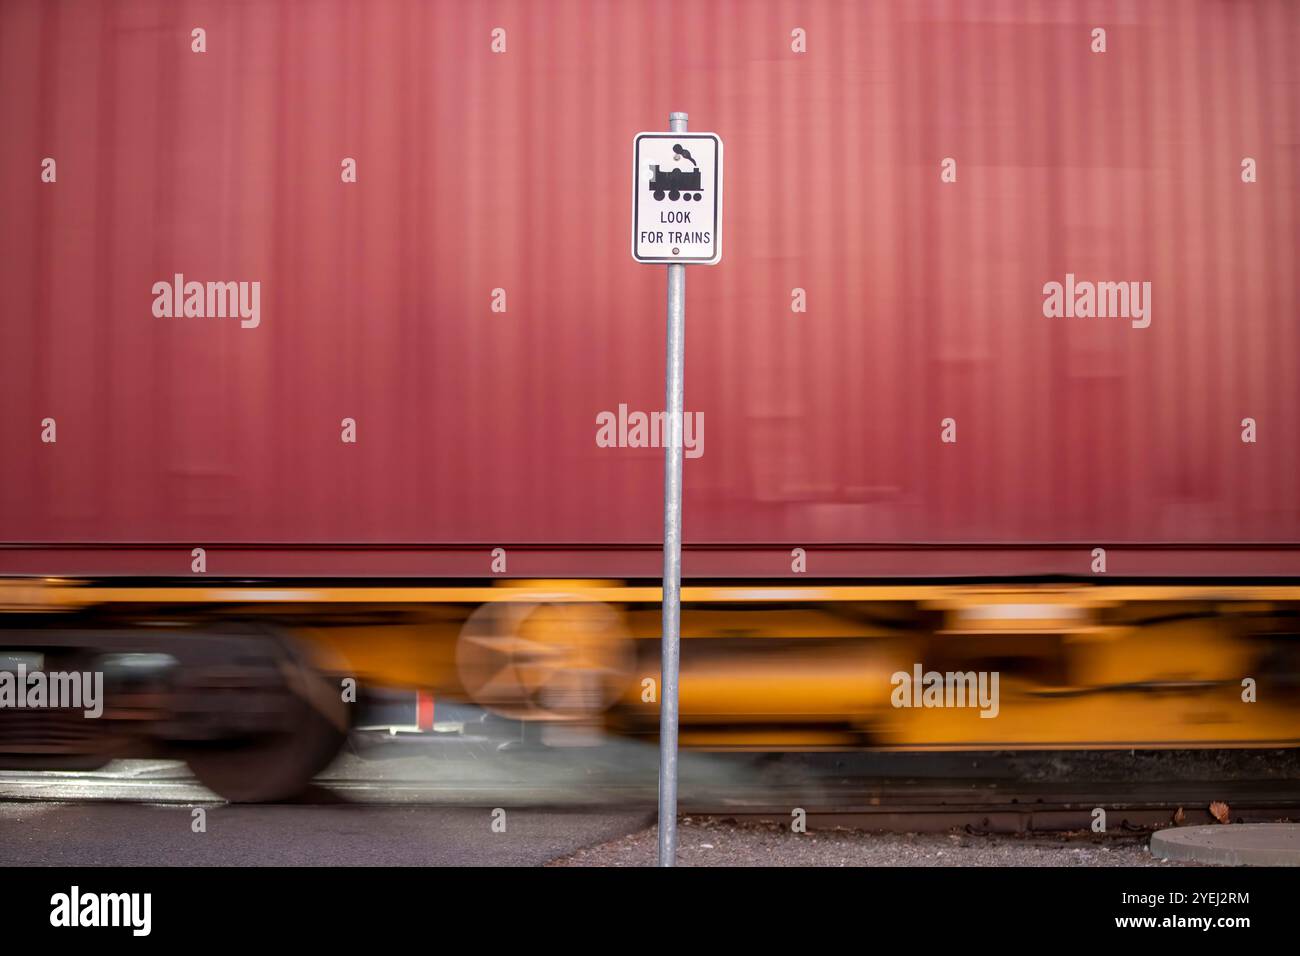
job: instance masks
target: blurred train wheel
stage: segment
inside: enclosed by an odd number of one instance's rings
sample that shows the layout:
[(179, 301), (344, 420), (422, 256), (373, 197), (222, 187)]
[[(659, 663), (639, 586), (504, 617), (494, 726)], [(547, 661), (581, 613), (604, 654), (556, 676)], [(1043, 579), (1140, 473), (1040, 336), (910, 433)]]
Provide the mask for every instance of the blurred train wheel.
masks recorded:
[(463, 687), (472, 701), (498, 715), (521, 720), (554, 721), (589, 721), (603, 713), (620, 695), (635, 666), (635, 652), (621, 614), (605, 603), (502, 603), (486, 604), (473, 613), (463, 626), (457, 645), (457, 669)]
[(301, 795), (313, 778), (335, 759), (346, 739), (350, 716), (337, 682), (327, 679), (298, 646), (288, 639), (280, 640), (287, 653), (279, 667), (280, 682), (273, 731), (228, 739), (191, 743), (186, 749), (186, 761), (199, 782), (222, 798), (235, 803), (279, 802)]
[(189, 753), (187, 762), (198, 781), (225, 800), (236, 803), (276, 802), (301, 795), (315, 775), (327, 767), (340, 750), (346, 735), (313, 708), (304, 706), (297, 729), (289, 733), (278, 733), (245, 741), (206, 745)]

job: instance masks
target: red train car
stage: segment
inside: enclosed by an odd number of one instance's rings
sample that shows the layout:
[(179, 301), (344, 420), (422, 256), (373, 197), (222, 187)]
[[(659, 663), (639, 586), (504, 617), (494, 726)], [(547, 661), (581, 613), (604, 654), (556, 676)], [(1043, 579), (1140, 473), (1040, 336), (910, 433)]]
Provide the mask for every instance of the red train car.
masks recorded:
[[(686, 404), (699, 426), (685, 465), (684, 574), (688, 579), (922, 583), (943, 579), (1234, 579), (1244, 584), (1300, 578), (1300, 313), (1296, 283), (1300, 12), (1286, 0), (1251, 2), (634, 2), (9, 2), (0, 7), (0, 282), (7, 303), (0, 330), (0, 604), (18, 611), (147, 605), (157, 596), (88, 593), (113, 581), (254, 580), (653, 579), (659, 568), (662, 453), (654, 447), (601, 447), (599, 420), (663, 407), (664, 275), (628, 257), (628, 160), (633, 136), (681, 110), (727, 143), (726, 249), (720, 266), (688, 271)], [(317, 603), (325, 592), (299, 591), (277, 600)], [(238, 604), (252, 592), (185, 598)], [(45, 578), (76, 579), (73, 598)], [(368, 591), (354, 602), (401, 601)]]
[[(691, 7), (692, 30), (676, 31), (663, 3), (5, 3), (0, 68), (4, 113), (0, 271), (8, 307), (0, 332), (0, 538), (38, 545), (173, 544), (171, 553), (4, 552), (5, 572), (188, 574), (187, 545), (420, 545), (374, 566), (379, 573), (484, 573), (482, 551), (456, 561), (438, 546), (528, 544), (545, 550), (518, 563), (521, 574), (606, 574), (605, 561), (552, 548), (575, 544), (647, 549), (616, 571), (654, 571), (662, 474), (657, 450), (597, 447), (597, 414), (662, 408), (663, 271), (628, 259), (627, 157), (633, 132), (662, 125), (676, 107), (727, 140), (727, 255), (721, 267), (689, 274), (686, 401), (704, 420), (702, 455), (686, 461), (686, 573), (779, 573), (782, 563), (710, 561), (689, 545), (954, 545), (903, 570), (1088, 571), (1087, 551), (1052, 558), (1024, 546), (1161, 544), (1228, 550), (1198, 564), (1177, 548), (1132, 558), (1141, 573), (1295, 572), (1300, 526), (1300, 335), (1295, 274), (1297, 239), (1295, 6), (1275, 3), (702, 4)], [(1078, 281), (1150, 282), (1149, 326), (1115, 318), (1045, 318), (1043, 286)], [(156, 316), (155, 284), (260, 282), (259, 320)], [(841, 557), (823, 571), (888, 573), (892, 562)], [(367, 569), (366, 560), (306, 560), (301, 571)], [(266, 564), (232, 555), (223, 573), (261, 573)], [(1257, 422), (1257, 442), (1242, 443), (1242, 418)], [(964, 559), (972, 545), (1018, 547)], [(1274, 545), (1251, 560), (1234, 554), (1242, 546)]]

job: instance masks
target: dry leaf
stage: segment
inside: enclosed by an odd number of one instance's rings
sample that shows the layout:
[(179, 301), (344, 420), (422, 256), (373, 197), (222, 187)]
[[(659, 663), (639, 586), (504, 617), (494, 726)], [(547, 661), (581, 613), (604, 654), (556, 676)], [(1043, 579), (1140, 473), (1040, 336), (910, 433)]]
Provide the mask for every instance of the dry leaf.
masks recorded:
[(1185, 820), (1185, 813), (1183, 808), (1179, 807), (1173, 816), (1173, 823), (1176, 825), (1182, 825)]
[(1215, 801), (1210, 804), (1209, 811), (1216, 820), (1222, 824), (1226, 824), (1230, 822), (1230, 811), (1229, 807), (1226, 803), (1219, 801)]

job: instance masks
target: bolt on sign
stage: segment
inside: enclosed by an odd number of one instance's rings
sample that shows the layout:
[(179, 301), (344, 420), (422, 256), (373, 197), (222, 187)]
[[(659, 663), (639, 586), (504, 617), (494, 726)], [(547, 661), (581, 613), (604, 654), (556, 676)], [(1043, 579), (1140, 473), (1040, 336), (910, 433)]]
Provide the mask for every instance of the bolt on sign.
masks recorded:
[(714, 133), (683, 133), (641, 132), (634, 139), (633, 213), (632, 256), (639, 262), (717, 264), (721, 257), (723, 143)]

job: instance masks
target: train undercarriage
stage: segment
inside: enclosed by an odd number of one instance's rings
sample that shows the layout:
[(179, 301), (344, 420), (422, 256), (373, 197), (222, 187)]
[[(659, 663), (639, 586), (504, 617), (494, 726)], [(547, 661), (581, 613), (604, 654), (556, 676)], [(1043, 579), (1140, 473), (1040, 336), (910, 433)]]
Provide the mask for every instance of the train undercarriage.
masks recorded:
[[(93, 767), (122, 756), (159, 755), (185, 759), (207, 787), (235, 802), (293, 797), (336, 754), (354, 718), (357, 686), (431, 691), (437, 700), (467, 700), (505, 718), (583, 734), (559, 734), (564, 740), (598, 739), (605, 734), (654, 737), (658, 729), (659, 617), (658, 586), (603, 580), (549, 580), (396, 587), (194, 582), (144, 586), (92, 580), (0, 579), (0, 669), (102, 672), (106, 699), (98, 720), (66, 708), (0, 709), (0, 767), (25, 769)], [(695, 748), (769, 750), (928, 750), (1289, 747), (1300, 745), (1300, 586), (1003, 583), (978, 585), (850, 585), (689, 584), (682, 591), (681, 745)]]

